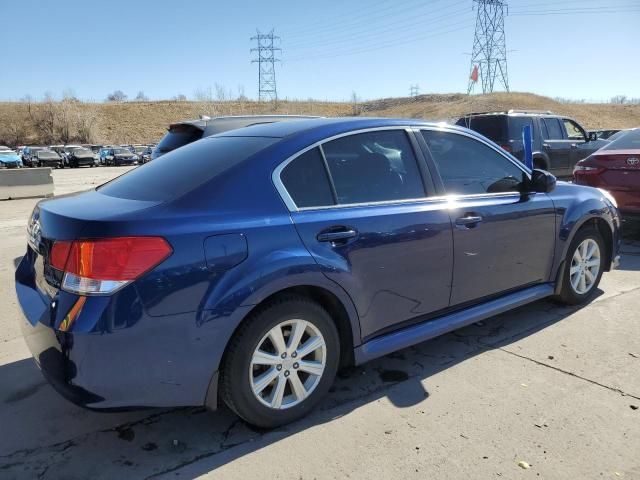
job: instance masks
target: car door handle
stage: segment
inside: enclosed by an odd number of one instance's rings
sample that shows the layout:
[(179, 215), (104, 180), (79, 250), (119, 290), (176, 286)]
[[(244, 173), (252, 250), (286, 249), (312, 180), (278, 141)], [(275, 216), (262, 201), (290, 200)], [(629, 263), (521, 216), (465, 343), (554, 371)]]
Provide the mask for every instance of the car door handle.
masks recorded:
[(577, 144), (573, 143), (575, 144), (571, 144), (571, 148), (574, 149), (578, 148), (577, 147)]
[(550, 144), (546, 143), (544, 143), (541, 145), (545, 148), (549, 148), (551, 147)]
[(480, 223), (481, 223), (483, 219), (481, 216), (468, 215), (458, 218), (455, 221), (456, 227), (462, 229), (474, 228)]
[(353, 238), (357, 236), (357, 231), (353, 229), (348, 228), (338, 229), (340, 230), (333, 229), (330, 231), (325, 231), (318, 233), (317, 237), (316, 237), (319, 242), (342, 242), (349, 239)]

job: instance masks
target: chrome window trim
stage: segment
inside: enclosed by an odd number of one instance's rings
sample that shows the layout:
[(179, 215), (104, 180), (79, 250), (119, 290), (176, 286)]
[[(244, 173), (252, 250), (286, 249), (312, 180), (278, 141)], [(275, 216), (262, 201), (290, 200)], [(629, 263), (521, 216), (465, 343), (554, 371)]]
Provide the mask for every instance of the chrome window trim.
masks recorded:
[(321, 148), (321, 154), (324, 158), (323, 144), (339, 138), (369, 132), (389, 130), (404, 130), (407, 134), (411, 131), (416, 132), (421, 130), (444, 131), (465, 136), (480, 142), (489, 147), (523, 171), (528, 176), (532, 175), (527, 168), (516, 159), (511, 158), (497, 146), (475, 135), (452, 128), (448, 124), (423, 126), (416, 125), (410, 126), (395, 126), (373, 127), (345, 132), (323, 139), (308, 146), (292, 155), (279, 164), (272, 173), (272, 182), (290, 212), (299, 212), (362, 207), (389, 206), (395, 206), (405, 204), (428, 203), (465, 201), (478, 199), (521, 196), (521, 192), (505, 192), (462, 195), (427, 196), (411, 199), (404, 199), (374, 202), (366, 202), (350, 204), (340, 204), (312, 207), (298, 208), (281, 180), (281, 173), (290, 163), (300, 156), (315, 148)]
[[(281, 181), (281, 173), (287, 165), (297, 158), (313, 148), (319, 147), (323, 144), (336, 139), (352, 135), (377, 131), (392, 130), (402, 130), (408, 133), (412, 127), (393, 125), (395, 126), (373, 127), (345, 132), (323, 139), (297, 152), (286, 159), (276, 167), (272, 174), (272, 180), (277, 190), (290, 212), (294, 212), (312, 209), (320, 209), (339, 208), (343, 205), (332, 205), (317, 207), (312, 207), (298, 208)], [(382, 203), (389, 203), (387, 202), (379, 202)]]
[(446, 131), (444, 132), (465, 136), (473, 139), (487, 146), (517, 167), (530, 177), (532, 172), (521, 162), (514, 157), (511, 156), (496, 144), (485, 139), (484, 137), (475, 135), (467, 132), (451, 128), (447, 128), (448, 124), (436, 127), (435, 126), (421, 127), (416, 127), (417, 130)]

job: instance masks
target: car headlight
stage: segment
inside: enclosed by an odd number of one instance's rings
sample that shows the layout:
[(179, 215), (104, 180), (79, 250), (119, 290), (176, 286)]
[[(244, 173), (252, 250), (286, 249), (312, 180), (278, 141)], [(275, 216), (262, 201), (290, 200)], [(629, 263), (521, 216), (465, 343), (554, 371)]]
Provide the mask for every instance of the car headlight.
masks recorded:
[(602, 193), (604, 197), (608, 200), (617, 208), (618, 208), (617, 202), (616, 201), (612, 194), (606, 190), (601, 188), (598, 188), (598, 190)]

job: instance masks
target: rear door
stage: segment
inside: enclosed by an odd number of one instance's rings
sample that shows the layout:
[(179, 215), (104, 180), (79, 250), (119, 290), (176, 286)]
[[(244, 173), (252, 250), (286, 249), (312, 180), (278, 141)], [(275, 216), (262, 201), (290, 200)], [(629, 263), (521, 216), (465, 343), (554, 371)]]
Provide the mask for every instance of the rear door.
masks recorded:
[(527, 176), (525, 169), (498, 149), (478, 139), (459, 132), (441, 129), (421, 131), (435, 168), (439, 174), (437, 185), (449, 199), (449, 211), (453, 225), (454, 257), (453, 283), (450, 303), (452, 307), (477, 302), (506, 292), (549, 281), (555, 246), (555, 211), (553, 203), (546, 193), (521, 194), (522, 183)]
[(444, 199), (432, 200), (428, 196), (433, 192), (421, 153), (411, 132), (403, 128), (363, 131), (331, 140), (314, 147), (278, 168), (275, 178), (276, 184), (287, 199), (293, 220), (305, 246), (321, 266), (328, 277), (337, 283), (350, 295), (357, 309), (363, 338), (368, 338), (420, 319), (448, 307), (453, 259), (451, 224)]
[(543, 138), (543, 150), (547, 155), (549, 159), (549, 170), (556, 175), (561, 176), (571, 175), (572, 171), (570, 168), (571, 141), (565, 138), (564, 127), (556, 117), (542, 117), (541, 122)]

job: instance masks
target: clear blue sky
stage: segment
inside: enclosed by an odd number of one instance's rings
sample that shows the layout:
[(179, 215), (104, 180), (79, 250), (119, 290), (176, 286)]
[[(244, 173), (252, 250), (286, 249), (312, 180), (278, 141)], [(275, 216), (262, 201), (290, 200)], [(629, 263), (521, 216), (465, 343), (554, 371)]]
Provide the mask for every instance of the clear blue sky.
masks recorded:
[[(182, 1), (150, 0), (0, 0), (0, 47), (1, 55), (0, 100), (15, 100), (27, 94), (39, 99), (47, 90), (57, 96), (69, 88), (81, 99), (103, 100), (109, 92), (119, 88), (132, 98), (141, 90), (152, 99), (169, 98), (180, 93), (192, 97), (195, 91), (218, 83), (236, 92), (240, 84), (249, 98), (257, 95), (257, 65), (250, 63), (251, 38), (257, 28), (281, 35), (282, 63), (276, 67), (279, 97), (347, 100), (353, 90), (364, 99), (407, 95), (411, 84), (419, 84), (421, 93), (465, 92), (472, 44), (474, 17), (471, 0), (272, 0), (229, 1), (197, 0)], [(640, 55), (639, 46), (640, 0), (564, 0), (510, 0), (510, 13), (505, 22), (511, 90), (578, 99), (605, 100), (617, 94), (640, 98)], [(522, 15), (543, 11), (545, 15)]]

